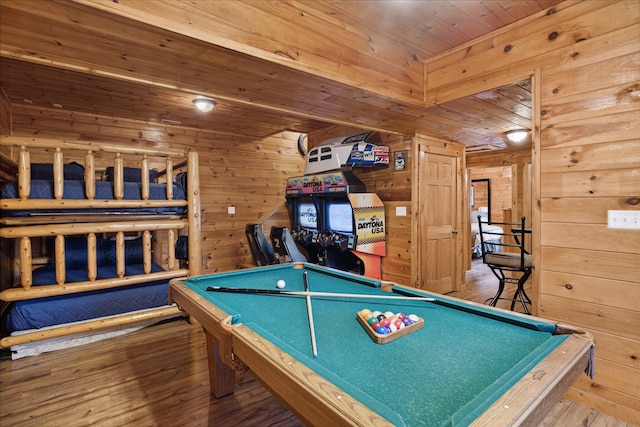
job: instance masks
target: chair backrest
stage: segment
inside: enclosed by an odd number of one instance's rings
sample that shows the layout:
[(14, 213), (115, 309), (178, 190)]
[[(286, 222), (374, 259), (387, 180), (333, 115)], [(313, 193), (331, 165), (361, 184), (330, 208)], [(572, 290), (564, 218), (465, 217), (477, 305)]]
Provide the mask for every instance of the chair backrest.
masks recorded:
[(274, 254), (273, 249), (264, 235), (259, 224), (246, 224), (246, 234), (252, 256), (253, 256), (254, 262), (257, 266), (262, 266), (274, 264)]
[(284, 227), (277, 227), (275, 226), (271, 228), (270, 236), (272, 245), (277, 263), (300, 262), (305, 262), (308, 260), (299, 250), (288, 228)]
[[(505, 261), (504, 269), (523, 271), (531, 268), (530, 257), (529, 253), (525, 250), (525, 236), (532, 232), (525, 227), (525, 218), (523, 215), (520, 222), (494, 222), (479, 215), (477, 218), (482, 251), (483, 261), (487, 264), (495, 264), (500, 258), (493, 256), (498, 254), (502, 256)], [(514, 263), (512, 259), (516, 257), (519, 257), (519, 263)]]

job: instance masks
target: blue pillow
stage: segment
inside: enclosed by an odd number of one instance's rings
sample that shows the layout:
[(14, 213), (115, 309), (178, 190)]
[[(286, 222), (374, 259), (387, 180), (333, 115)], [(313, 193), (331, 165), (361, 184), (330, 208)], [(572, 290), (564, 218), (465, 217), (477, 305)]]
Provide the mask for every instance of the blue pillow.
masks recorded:
[[(125, 240), (125, 264), (143, 264), (143, 252), (142, 237), (138, 238), (129, 240), (130, 239)], [(99, 244), (101, 255), (99, 265), (116, 265), (116, 245), (115, 240), (109, 239), (100, 239)]]
[[(88, 259), (87, 252), (87, 240), (85, 236), (74, 236), (65, 238), (65, 261), (67, 268), (80, 267), (86, 268)], [(98, 266), (116, 264), (116, 249), (115, 240), (100, 238), (96, 238), (96, 257)], [(142, 237), (130, 240), (125, 240), (125, 264), (143, 264), (143, 252)], [(54, 254), (53, 261), (55, 263), (54, 239), (49, 239), (50, 251)]]
[[(142, 173), (140, 168), (136, 168), (124, 167), (123, 172), (124, 182), (141, 182), (141, 173)], [(106, 171), (107, 173), (107, 181), (114, 181), (114, 167), (108, 167)], [(159, 171), (153, 170), (149, 170), (149, 181), (154, 183)]]
[[(53, 180), (53, 164), (37, 163), (33, 163), (30, 165), (31, 169), (31, 180)], [(84, 166), (76, 162), (63, 165), (64, 180), (84, 180)]]
[[(86, 268), (87, 264), (87, 239), (84, 237), (67, 237), (65, 240), (65, 261), (67, 267), (82, 267)], [(50, 244), (51, 252), (54, 254), (53, 259), (53, 263), (55, 263), (55, 239), (50, 239)]]
[(185, 190), (185, 193), (187, 190), (187, 181), (188, 183), (187, 176), (187, 172), (181, 172), (176, 175), (175, 179), (175, 183), (180, 186)]

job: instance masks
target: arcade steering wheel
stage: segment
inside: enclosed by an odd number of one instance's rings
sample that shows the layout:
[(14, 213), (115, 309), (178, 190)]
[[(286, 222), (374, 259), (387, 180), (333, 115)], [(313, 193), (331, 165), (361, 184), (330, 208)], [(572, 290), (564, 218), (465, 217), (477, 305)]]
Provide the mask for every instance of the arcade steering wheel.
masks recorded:
[(320, 246), (324, 247), (325, 248), (330, 246), (332, 242), (332, 240), (333, 234), (331, 230), (326, 229), (321, 232), (318, 239)]
[(293, 239), (296, 240), (300, 238), (303, 233), (303, 231), (302, 227), (299, 226), (295, 226), (297, 227), (292, 228), (291, 233)]

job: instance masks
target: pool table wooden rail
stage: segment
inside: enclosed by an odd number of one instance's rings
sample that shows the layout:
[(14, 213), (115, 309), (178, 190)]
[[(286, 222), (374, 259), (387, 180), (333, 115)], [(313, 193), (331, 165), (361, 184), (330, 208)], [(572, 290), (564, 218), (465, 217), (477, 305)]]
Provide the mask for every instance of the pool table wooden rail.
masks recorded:
[[(301, 420), (307, 425), (358, 426), (393, 426), (389, 422), (352, 397), (341, 390), (242, 324), (230, 326), (233, 331), (231, 340), (234, 355), (247, 365), (255, 377), (273, 394), (277, 397)], [(234, 392), (236, 370), (223, 361), (228, 356), (221, 352), (221, 341), (229, 338), (228, 314), (209, 303), (202, 297), (179, 281), (171, 281), (169, 299), (202, 324), (206, 337), (211, 391), (217, 398)]]
[[(358, 401), (335, 386), (244, 325), (229, 325), (229, 314), (216, 307), (178, 280), (173, 280), (170, 285), (169, 299), (202, 324), (206, 336), (211, 390), (217, 398), (233, 392), (235, 381), (236, 369), (246, 364), (256, 378), (307, 425), (327, 426), (390, 426), (389, 422)], [(588, 365), (593, 348), (593, 340), (588, 332), (564, 325), (559, 325), (559, 330), (570, 335), (558, 348), (539, 363), (475, 420), (471, 425), (475, 426), (498, 425), (505, 426), (538, 425)], [(456, 302), (455, 298), (436, 295), (439, 300)], [(515, 315), (519, 314), (492, 307), (488, 309)], [(465, 304), (477, 305), (486, 311), (487, 305), (465, 302)], [(221, 348), (232, 348), (233, 356), (228, 356), (229, 349), (221, 352)], [(399, 285), (394, 286), (411, 291), (415, 289)], [(529, 315), (521, 315), (527, 319), (536, 319)], [(224, 363), (231, 357), (234, 363)]]
[(544, 359), (533, 369), (524, 376), (515, 386), (510, 389), (493, 404), (476, 420), (470, 425), (478, 427), (490, 425), (511, 426), (538, 426), (554, 406), (571, 386), (580, 374), (584, 373), (589, 362), (593, 342), (589, 333), (577, 331), (573, 334), (553, 352)]

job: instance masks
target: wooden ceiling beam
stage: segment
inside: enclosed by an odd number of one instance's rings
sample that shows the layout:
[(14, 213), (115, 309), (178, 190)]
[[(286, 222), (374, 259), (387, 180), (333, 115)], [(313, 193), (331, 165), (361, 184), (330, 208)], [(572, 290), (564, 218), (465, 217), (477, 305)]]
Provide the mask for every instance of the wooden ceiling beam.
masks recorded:
[(308, 2), (247, 2), (232, 0), (219, 0), (211, 2), (195, 2), (180, 0), (169, 2), (153, 2), (149, 0), (73, 0), (78, 3), (218, 46), (313, 75), (406, 102), (421, 105), (423, 101), (423, 64), (401, 43), (390, 44), (387, 38), (379, 37), (376, 30), (380, 22), (372, 22), (368, 25), (360, 19), (357, 27), (322, 10), (325, 6), (321, 1), (309, 8)]

